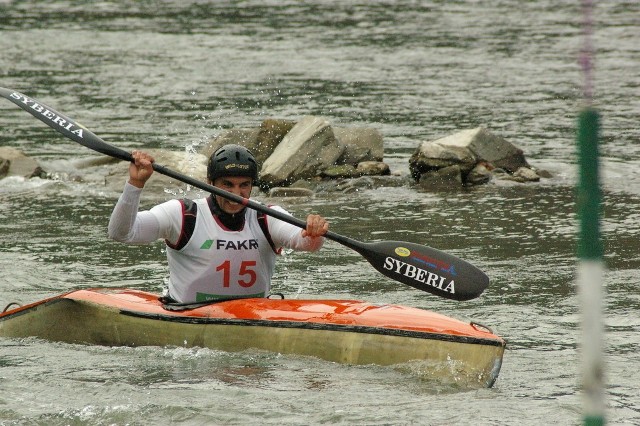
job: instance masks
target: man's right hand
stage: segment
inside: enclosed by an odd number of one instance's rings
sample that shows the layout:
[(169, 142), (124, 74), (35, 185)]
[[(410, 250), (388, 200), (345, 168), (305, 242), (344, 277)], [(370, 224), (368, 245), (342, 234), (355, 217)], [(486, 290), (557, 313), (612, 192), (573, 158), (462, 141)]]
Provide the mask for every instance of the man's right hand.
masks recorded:
[(141, 151), (133, 151), (132, 156), (135, 161), (130, 164), (129, 171), (129, 182), (130, 184), (139, 188), (143, 188), (146, 182), (151, 176), (153, 173), (152, 163), (156, 160), (150, 155)]

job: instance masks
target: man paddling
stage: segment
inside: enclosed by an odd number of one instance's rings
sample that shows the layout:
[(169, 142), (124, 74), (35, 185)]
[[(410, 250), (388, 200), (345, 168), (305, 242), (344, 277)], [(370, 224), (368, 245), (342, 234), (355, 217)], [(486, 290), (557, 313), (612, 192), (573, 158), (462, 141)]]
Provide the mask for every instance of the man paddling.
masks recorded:
[[(172, 200), (158, 205), (147, 211), (138, 211), (142, 189), (153, 173), (153, 157), (141, 151), (133, 151), (133, 160), (129, 168), (129, 179), (112, 213), (108, 227), (108, 237), (117, 241), (133, 244), (151, 243), (161, 239), (165, 239), (169, 269), (168, 299), (181, 303), (187, 303), (231, 298), (268, 296), (277, 255), (284, 248), (305, 251), (317, 251), (322, 247), (329, 224), (323, 217), (313, 214), (308, 215), (305, 230), (247, 208), (243, 204), (231, 201), (217, 195), (195, 200)], [(251, 151), (239, 145), (225, 145), (214, 152), (208, 162), (207, 177), (210, 184), (247, 199), (258, 176), (258, 165)], [(271, 207), (288, 215), (285, 210), (278, 206)]]

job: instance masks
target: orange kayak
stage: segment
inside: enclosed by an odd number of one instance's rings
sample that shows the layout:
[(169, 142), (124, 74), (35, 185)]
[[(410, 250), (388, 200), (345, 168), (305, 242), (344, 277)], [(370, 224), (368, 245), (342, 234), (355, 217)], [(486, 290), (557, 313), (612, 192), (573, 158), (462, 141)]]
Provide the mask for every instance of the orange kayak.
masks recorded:
[(353, 300), (242, 299), (218, 302), (182, 311), (166, 310), (156, 294), (141, 291), (124, 289), (89, 289), (71, 292), (0, 313), (0, 337), (14, 338), (32, 336), (53, 341), (114, 346), (195, 346), (227, 351), (258, 349), (281, 353), (312, 356), (339, 363), (390, 365), (419, 362), (438, 374), (454, 374), (465, 380), (470, 379), (482, 386), (491, 387), (500, 372), (505, 341), (485, 327), (475, 323), (465, 322), (422, 309), (386, 304), (375, 304)]

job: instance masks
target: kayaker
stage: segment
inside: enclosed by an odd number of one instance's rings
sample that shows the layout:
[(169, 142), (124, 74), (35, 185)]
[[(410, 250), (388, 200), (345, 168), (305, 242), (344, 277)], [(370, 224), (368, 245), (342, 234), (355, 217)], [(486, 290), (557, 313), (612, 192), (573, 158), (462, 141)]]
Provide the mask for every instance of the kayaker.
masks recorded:
[[(165, 239), (169, 270), (168, 299), (181, 303), (187, 303), (241, 297), (268, 297), (277, 256), (283, 248), (306, 251), (318, 251), (323, 244), (329, 224), (321, 215), (308, 214), (306, 230), (297, 227), (216, 195), (194, 200), (176, 199), (160, 204), (147, 211), (138, 211), (142, 190), (153, 173), (153, 156), (141, 151), (132, 151), (133, 161), (129, 168), (129, 179), (112, 213), (108, 227), (108, 235), (113, 240), (133, 244), (153, 243), (159, 239)], [(214, 152), (207, 163), (207, 183), (248, 199), (258, 176), (258, 165), (252, 153), (241, 145), (225, 145)], [(289, 214), (278, 206), (270, 207)]]

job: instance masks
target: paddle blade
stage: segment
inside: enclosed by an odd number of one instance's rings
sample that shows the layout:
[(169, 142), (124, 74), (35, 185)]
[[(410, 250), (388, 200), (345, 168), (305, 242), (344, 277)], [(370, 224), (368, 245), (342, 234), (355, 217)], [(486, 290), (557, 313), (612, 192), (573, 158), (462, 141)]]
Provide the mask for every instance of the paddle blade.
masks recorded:
[(47, 125), (60, 133), (66, 137), (84, 146), (101, 153), (126, 161), (132, 161), (131, 154), (108, 144), (83, 126), (77, 122), (43, 103), (21, 93), (7, 88), (0, 87), (0, 95), (32, 115)]
[(397, 281), (421, 290), (446, 298), (460, 301), (469, 300), (477, 297), (489, 286), (489, 277), (479, 269), (466, 261), (432, 248), (413, 243), (396, 241), (382, 241), (384, 242), (362, 243), (360, 247), (355, 249), (378, 271), (388, 277)]

